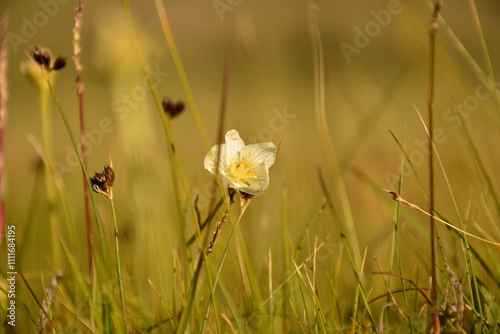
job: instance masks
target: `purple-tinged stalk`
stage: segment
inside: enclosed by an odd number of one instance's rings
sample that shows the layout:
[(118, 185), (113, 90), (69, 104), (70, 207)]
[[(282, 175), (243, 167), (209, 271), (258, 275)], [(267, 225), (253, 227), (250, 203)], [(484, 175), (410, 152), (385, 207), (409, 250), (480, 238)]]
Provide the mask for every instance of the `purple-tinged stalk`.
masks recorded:
[[(78, 100), (80, 127), (80, 141), (82, 157), (85, 168), (88, 166), (88, 159), (85, 135), (84, 108), (84, 84), (82, 78), (82, 72), (83, 66), (80, 60), (81, 46), (80, 48), (81, 30), (83, 19), (83, 3), (80, 1), (76, 11), (75, 20), (74, 18), (75, 24), (73, 31), (73, 44), (74, 52), (73, 59), (75, 64), (76, 74), (76, 91)], [(85, 218), (86, 223), (87, 245), (89, 266), (89, 270), (92, 277), (93, 273), (94, 261), (92, 247), (92, 237), (90, 213), (90, 208), (89, 193), (86, 178), (82, 171), (84, 194)]]
[(4, 180), (4, 135), (6, 118), (7, 114), (8, 98), (7, 62), (8, 61), (7, 42), (7, 34), (8, 18), (6, 12), (2, 17), (0, 28), (0, 245), (3, 238), (3, 233), (5, 225), (5, 206), (3, 194), (4, 186), (3, 182)]
[(437, 286), (436, 263), (435, 241), (436, 235), (434, 213), (435, 203), (434, 180), (434, 143), (433, 139), (434, 127), (434, 108), (435, 86), (435, 63), (436, 41), (436, 37), (439, 26), (437, 22), (440, 11), (442, 7), (442, 3), (440, 0), (436, 0), (434, 6), (433, 14), (431, 19), (429, 33), (429, 88), (428, 107), (429, 113), (428, 117), (429, 141), (429, 176), (430, 198), (430, 228), (431, 250), (432, 283), (433, 321), (433, 333), (438, 334), (441, 332), (440, 323), (437, 305), (438, 290)]

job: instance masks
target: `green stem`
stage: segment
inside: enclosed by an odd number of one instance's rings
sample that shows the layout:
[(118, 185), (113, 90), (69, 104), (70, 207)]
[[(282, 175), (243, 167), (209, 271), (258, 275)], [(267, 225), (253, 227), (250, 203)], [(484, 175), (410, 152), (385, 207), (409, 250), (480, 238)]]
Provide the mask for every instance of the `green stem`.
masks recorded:
[(163, 1), (155, 0), (155, 4), (165, 38), (168, 46), (183, 89), (186, 95), (187, 102), (189, 106), (201, 136), (207, 149), (210, 147), (208, 137), (202, 122), (195, 98), (190, 86), (188, 79), (173, 37)]
[[(92, 186), (83, 160), (82, 155), (78, 148), (79, 146), (77, 141), (72, 130), (68, 119), (56, 94), (49, 80), (47, 80), (49, 89), (53, 99), (56, 105), (68, 133), (83, 173), (85, 177), (87, 189), (90, 191), (92, 190)], [(101, 247), (101, 250), (106, 267), (107, 265), (107, 258), (103, 255), (107, 254), (106, 250), (106, 246), (104, 240), (104, 235), (101, 221), (97, 211), (93, 196), (89, 196), (94, 210), (94, 215), (96, 219)]]
[[(44, 175), (47, 199), (48, 218), (51, 234), (51, 243), (55, 266), (60, 268), (61, 262), (61, 254), (55, 232), (58, 226), (57, 211), (57, 199), (55, 187), (50, 168), (53, 157), (53, 140), (52, 135), (53, 131), (51, 114), (50, 91), (48, 86), (44, 85), (40, 85), (39, 87), (42, 134), (42, 143), (46, 156), (46, 162), (44, 170)], [(47, 79), (48, 84), (50, 85), (49, 80), (51, 79)]]
[(115, 244), (116, 262), (117, 272), (119, 288), (121, 308), (124, 319), (126, 314), (125, 311), (125, 302), (123, 284), (121, 265), (120, 257), (119, 244), (119, 234), (117, 222), (116, 213), (113, 197), (112, 191), (111, 189), (109, 197), (112, 211), (114, 227)]

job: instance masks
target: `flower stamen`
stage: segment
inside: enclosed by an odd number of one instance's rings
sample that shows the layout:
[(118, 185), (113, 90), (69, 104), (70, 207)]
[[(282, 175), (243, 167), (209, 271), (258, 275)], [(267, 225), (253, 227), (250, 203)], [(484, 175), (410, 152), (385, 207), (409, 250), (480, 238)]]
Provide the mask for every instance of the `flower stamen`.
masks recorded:
[(258, 177), (254, 171), (254, 166), (251, 162), (245, 161), (241, 159), (235, 159), (228, 167), (227, 172), (227, 176), (232, 182), (239, 184), (244, 184), (248, 186), (250, 184), (250, 180), (256, 179)]

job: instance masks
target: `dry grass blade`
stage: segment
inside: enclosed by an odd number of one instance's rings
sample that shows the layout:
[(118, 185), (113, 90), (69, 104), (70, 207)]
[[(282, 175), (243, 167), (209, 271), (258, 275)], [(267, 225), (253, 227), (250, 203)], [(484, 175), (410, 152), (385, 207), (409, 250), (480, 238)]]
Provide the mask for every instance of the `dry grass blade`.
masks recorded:
[(399, 274), (386, 272), (373, 272), (374, 275), (378, 275), (376, 274), (382, 275), (393, 276), (404, 280), (408, 282), (416, 288), (419, 292), (425, 299), (427, 303), (428, 304), (432, 306), (433, 302), (430, 297), (424, 289), (419, 286), (416, 282), (409, 278), (403, 276)]
[(392, 190), (382, 189), (391, 194), (394, 200), (401, 203), (406, 205), (416, 210), (421, 212), (430, 217), (432, 216), (432, 218), (459, 232), (466, 235), (476, 239), (496, 246), (500, 246), (500, 243), (482, 238), (461, 229), (442, 219), (422, 209), (418, 206), (402, 198), (396, 191)]

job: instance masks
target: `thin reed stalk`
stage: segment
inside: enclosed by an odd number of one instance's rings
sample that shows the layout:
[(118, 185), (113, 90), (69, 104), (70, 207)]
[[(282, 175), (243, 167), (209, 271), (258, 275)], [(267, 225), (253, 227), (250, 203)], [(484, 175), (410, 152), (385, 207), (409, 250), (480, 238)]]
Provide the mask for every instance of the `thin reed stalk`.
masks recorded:
[(50, 88), (52, 76), (49, 75), (43, 67), (39, 68), (45, 78), (47, 83), (38, 85), (41, 118), (42, 138), (42, 143), (45, 152), (48, 165), (45, 165), (44, 171), (44, 175), (47, 199), (48, 220), (51, 232), (51, 242), (53, 255), (56, 267), (60, 268), (62, 259), (59, 250), (57, 239), (55, 236), (55, 231), (58, 227), (57, 206), (57, 196), (49, 165), (52, 163), (54, 154), (53, 145), (53, 131)]
[[(120, 302), (121, 309), (124, 320), (126, 316), (125, 300), (124, 292), (122, 272), (120, 255), (119, 242), (119, 232), (116, 213), (113, 196), (112, 188), (109, 189), (110, 193), (109, 198), (112, 212), (114, 228), (115, 253), (116, 255), (116, 265), (118, 281), (119, 286)], [(124, 323), (125, 329), (127, 324)]]
[[(487, 45), (485, 38), (480, 21), (475, 2), (475, 0), (468, 0), (470, 10), (472, 15), (472, 19), (476, 28), (478, 37), (486, 64), (488, 72), (488, 76), (490, 80), (494, 83), (496, 82), (493, 68)], [(495, 94), (495, 98), (497, 110), (500, 111), (500, 99), (499, 94)]]
[[(53, 87), (49, 80), (48, 85), (50, 92), (65, 126), (76, 154), (79, 163), (86, 180), (86, 184), (89, 191), (93, 188), (92, 187), (81, 153), (78, 148), (78, 143), (72, 129), (68, 119)], [(103, 255), (103, 259), (106, 266), (108, 258), (104, 255), (107, 254), (102, 223), (98, 214), (94, 200), (91, 195), (90, 197), (91, 202), (94, 209), (94, 215), (96, 219), (101, 247), (101, 251)]]
[[(227, 100), (229, 85), (229, 59), (227, 56), (224, 63), (223, 80), (222, 84), (220, 108), (217, 139), (218, 146), (218, 150), (217, 154), (218, 160), (216, 164), (217, 168), (215, 175), (218, 175), (220, 153), (226, 115)], [(192, 288), (196, 289), (199, 272), (206, 257), (211, 251), (217, 239), (217, 236), (226, 220), (228, 211), (226, 210), (222, 220), (216, 228), (216, 232), (214, 232), (214, 238), (206, 252), (201, 249), (195, 275), (192, 281)], [(224, 199), (219, 200), (218, 204), (215, 204), (215, 197), (216, 187), (214, 187), (214, 193), (209, 204), (209, 213), (207, 218), (202, 226), (200, 221), (197, 234), (201, 236), (201, 232), (204, 226), (210, 223), (218, 208), (222, 203)], [(213, 282), (210, 273), (207, 274), (210, 286), (214, 286), (214, 289), (210, 289), (211, 297), (209, 304), (206, 310), (205, 319), (202, 325), (202, 330), (204, 331), (207, 324), (208, 316), (210, 312), (212, 301), (216, 309), (215, 296), (215, 286)], [(223, 186), (218, 178), (214, 178), (212, 183), (216, 186), (219, 186), (220, 192), (224, 193)], [(207, 244), (210, 233), (207, 227), (202, 245)], [(219, 318), (217, 315), (215, 318), (217, 328), (220, 332), (220, 323)], [(194, 299), (189, 299), (189, 304), (187, 304), (187, 309), (189, 310)], [(228, 208), (231, 201), (228, 201)], [(183, 311), (183, 316), (185, 315), (185, 311)], [(218, 314), (216, 310), (214, 314)]]
[[(177, 329), (178, 333), (183, 333), (187, 325), (191, 309), (194, 299), (197, 283), (203, 262), (205, 261), (206, 255), (204, 251), (200, 226), (195, 208), (190, 193), (185, 175), (181, 165), (179, 157), (176, 151), (172, 135), (168, 121), (163, 109), (162, 104), (143, 55), (140, 48), (136, 32), (134, 26), (130, 5), (128, 0), (122, 0), (122, 2), (134, 43), (140, 61), (146, 76), (148, 84), (151, 89), (151, 92), (164, 128), (168, 146), (169, 161), (172, 167), (172, 173), (176, 173), (179, 178), (186, 200), (188, 204), (189, 212), (196, 229), (196, 237), (199, 241), (201, 249), (197, 265), (193, 276), (191, 280), (191, 287), (188, 293), (185, 307), (182, 313), (179, 325)], [(192, 94), (187, 94), (188, 103), (192, 110), (197, 108)], [(199, 130), (201, 134), (205, 132), (199, 123)], [(181, 208), (180, 198), (177, 198), (177, 206)], [(187, 77), (184, 76), (183, 84), (187, 84)], [(211, 284), (210, 274), (208, 271), (208, 279)], [(204, 138), (206, 143), (208, 148), (208, 140)]]
[[(314, 74), (314, 100), (315, 106), (316, 124), (327, 158), (329, 170), (334, 177), (336, 196), (340, 204), (338, 209), (340, 213), (340, 217), (334, 212), (334, 218), (337, 224), (339, 233), (346, 249), (354, 274), (358, 283), (356, 294), (360, 293), (363, 302), (366, 307), (371, 324), (375, 331), (375, 323), (369, 309), (363, 285), (365, 278), (361, 271), (363, 260), (361, 255), (357, 236), (345, 185), (332, 143), (332, 139), (330, 134), (326, 112), (325, 74), (323, 48), (318, 22), (318, 8), (312, 5), (309, 10), (309, 24), (310, 36), (312, 43)], [(332, 213), (334, 205), (332, 198), (327, 195), (327, 189), (321, 175), (320, 182)], [(352, 328), (356, 327), (357, 316), (357, 303), (353, 310), (352, 318), (353, 324)]]
[(436, 230), (434, 217), (435, 199), (435, 186), (434, 163), (434, 109), (435, 87), (435, 74), (436, 52), (436, 37), (439, 26), (437, 22), (442, 5), (441, 0), (435, 0), (434, 9), (430, 25), (429, 36), (429, 87), (428, 106), (429, 150), (429, 174), (430, 206), (429, 210), (431, 214), (430, 219), (431, 258), (432, 278), (432, 286), (433, 316), (434, 320), (433, 324), (434, 334), (440, 333), (440, 323), (437, 305), (438, 292), (436, 268), (436, 252), (435, 248)]
[(209, 142), (207, 134), (200, 116), (199, 110), (186, 73), (174, 39), (171, 30), (167, 14), (163, 2), (159, 0), (155, 0), (155, 3), (164, 35), (177, 71), (182, 86), (186, 95), (186, 99), (195, 120), (198, 130), (207, 149), (209, 148)]
[[(336, 186), (336, 194), (340, 204), (339, 208), (344, 222), (350, 247), (353, 255), (356, 268), (360, 268), (362, 260), (357, 237), (352, 217), (351, 210), (344, 181), (338, 164), (333, 146), (326, 115), (326, 109), (325, 76), (323, 46), (320, 32), (318, 24), (318, 8), (313, 6), (309, 9), (310, 33), (310, 37), (312, 42), (314, 75), (314, 100), (315, 106), (316, 124), (326, 155), (329, 169), (334, 176)], [(362, 275), (359, 279), (363, 280)]]
[[(80, 47), (81, 31), (83, 20), (83, 1), (80, 0), (76, 12), (74, 21), (75, 23), (73, 31), (73, 59), (75, 64), (76, 74), (76, 92), (78, 99), (79, 118), (80, 126), (80, 145), (83, 163), (86, 169), (88, 166), (88, 159), (86, 139), (85, 134), (84, 91), (85, 89), (82, 77), (82, 72), (83, 66), (80, 60), (81, 46)], [(84, 173), (82, 171), (83, 183), (85, 220), (86, 226), (87, 248), (89, 267), (89, 271), (92, 278), (94, 274), (94, 262), (92, 246), (92, 238), (91, 223), (90, 208), (89, 189), (85, 185), (87, 181)]]

